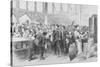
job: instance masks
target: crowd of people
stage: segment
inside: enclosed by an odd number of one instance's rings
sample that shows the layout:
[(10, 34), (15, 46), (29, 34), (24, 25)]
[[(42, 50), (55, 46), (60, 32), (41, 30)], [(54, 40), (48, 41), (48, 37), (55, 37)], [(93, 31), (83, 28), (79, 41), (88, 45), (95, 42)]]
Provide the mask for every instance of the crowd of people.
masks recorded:
[[(88, 43), (89, 34), (88, 34), (89, 32), (88, 27), (85, 26), (81, 27), (78, 25), (69, 25), (53, 24), (42, 24), (30, 23), (28, 20), (24, 23), (13, 23), (12, 26), (12, 37), (15, 37), (28, 38), (32, 39), (34, 43), (33, 43), (32, 47), (34, 48), (32, 48), (34, 51), (34, 53), (38, 51), (35, 50), (39, 48), (38, 52), (40, 49), (40, 57), (41, 59), (45, 59), (44, 54), (45, 52), (46, 54), (46, 50), (51, 49), (54, 53), (55, 55), (59, 56), (64, 55), (68, 55), (69, 53), (70, 60), (71, 60), (79, 54), (83, 52), (84, 52), (84, 47), (85, 43)], [(32, 52), (29, 59), (31, 60), (33, 55), (33, 54)]]

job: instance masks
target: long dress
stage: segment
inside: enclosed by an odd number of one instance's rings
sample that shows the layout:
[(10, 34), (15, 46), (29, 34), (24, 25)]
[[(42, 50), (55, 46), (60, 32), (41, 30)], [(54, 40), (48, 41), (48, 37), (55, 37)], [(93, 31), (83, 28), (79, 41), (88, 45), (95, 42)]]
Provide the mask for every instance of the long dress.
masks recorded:
[(71, 46), (69, 48), (69, 57), (71, 62), (77, 55), (77, 51), (78, 53), (77, 48), (75, 45), (76, 44), (71, 44)]

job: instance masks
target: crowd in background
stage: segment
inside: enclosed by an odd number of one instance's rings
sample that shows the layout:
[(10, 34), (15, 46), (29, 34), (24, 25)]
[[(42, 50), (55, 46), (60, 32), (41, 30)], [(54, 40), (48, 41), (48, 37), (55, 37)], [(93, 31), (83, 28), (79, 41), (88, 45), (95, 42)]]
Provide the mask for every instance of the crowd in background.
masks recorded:
[(61, 31), (66, 30), (66, 32), (71, 32), (69, 33), (77, 31), (80, 33), (86, 33), (84, 32), (88, 33), (89, 29), (88, 31), (88, 26), (81, 26), (81, 27), (78, 25), (68, 25), (54, 24), (49, 24), (45, 25), (47, 24), (43, 24), (39, 23), (41, 24), (31, 23), (27, 20), (26, 22), (22, 23), (12, 23), (12, 36), (15, 37), (24, 37), (28, 38), (29, 36), (29, 38), (33, 37), (38, 34), (41, 33), (45, 32), (50, 33), (51, 33), (55, 30), (57, 30), (57, 29)]
[[(89, 33), (88, 26), (82, 26), (71, 24), (73, 25), (69, 25), (53, 24), (42, 24), (30, 23), (28, 20), (24, 23), (12, 23), (12, 37), (30, 38), (30, 39), (34, 40), (34, 44), (38, 46), (40, 49), (41, 58), (43, 59), (44, 57), (43, 58), (46, 49), (47, 49), (49, 45), (51, 49), (55, 51), (54, 52), (56, 55), (69, 54), (70, 58), (70, 60), (71, 60), (78, 54), (82, 53), (84, 50), (85, 49), (84, 46), (85, 43), (88, 43), (89, 35)], [(33, 54), (31, 54), (30, 57), (31, 60)], [(35, 47), (36, 49), (36, 46), (32, 46)]]

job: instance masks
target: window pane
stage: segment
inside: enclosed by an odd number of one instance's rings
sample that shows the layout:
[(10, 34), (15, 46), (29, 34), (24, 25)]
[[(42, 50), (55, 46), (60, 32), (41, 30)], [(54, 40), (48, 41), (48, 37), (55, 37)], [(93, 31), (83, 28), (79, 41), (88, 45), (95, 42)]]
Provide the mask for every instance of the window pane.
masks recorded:
[(52, 3), (48, 3), (48, 14), (52, 14), (53, 11), (52, 10), (53, 6), (52, 8)]
[(60, 4), (59, 3), (55, 3), (54, 6), (54, 14), (58, 14), (60, 11)]
[(35, 8), (34, 3), (35, 2), (30, 1), (28, 3), (28, 10), (30, 11), (34, 11), (34, 6)]
[(16, 8), (16, 0), (14, 0), (12, 1), (13, 5), (13, 8)]
[(42, 12), (43, 10), (43, 3), (41, 2), (37, 2), (37, 12)]
[(26, 9), (26, 1), (22, 0), (19, 0), (20, 8), (22, 9)]

